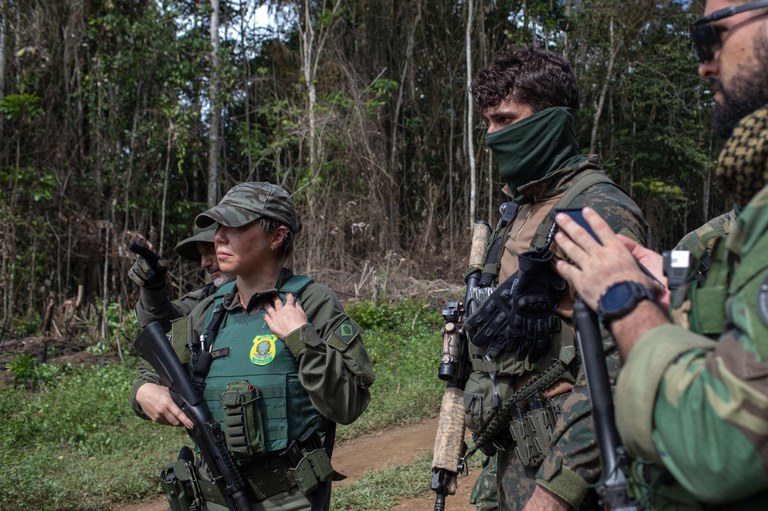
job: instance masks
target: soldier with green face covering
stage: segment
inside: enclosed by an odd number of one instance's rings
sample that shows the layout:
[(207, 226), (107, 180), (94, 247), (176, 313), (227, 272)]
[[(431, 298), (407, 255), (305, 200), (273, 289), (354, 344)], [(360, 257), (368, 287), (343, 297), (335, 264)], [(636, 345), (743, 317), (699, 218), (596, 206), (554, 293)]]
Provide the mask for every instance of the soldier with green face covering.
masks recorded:
[[(253, 510), (327, 510), (332, 475), (331, 456), (335, 423), (348, 424), (356, 420), (368, 405), (374, 374), (357, 325), (348, 317), (333, 291), (309, 277), (295, 274), (284, 265), (300, 227), (293, 198), (281, 187), (263, 181), (238, 184), (226, 194), (219, 204), (198, 216), (195, 224), (202, 229), (217, 224), (214, 239), (220, 270), (235, 276), (235, 281), (221, 287), (185, 317), (174, 322), (171, 330), (172, 344), (182, 362), (188, 363), (192, 383), (203, 392), (203, 397), (222, 430), (229, 450), (246, 485)], [(189, 426), (190, 422), (153, 371), (143, 369), (133, 385), (132, 405), (138, 416), (164, 424)], [(187, 489), (201, 499), (208, 511), (225, 511), (224, 501), (203, 464), (198, 470), (187, 471), (182, 479), (195, 481)]]
[[(598, 156), (581, 154), (574, 127), (580, 94), (571, 64), (561, 56), (545, 50), (512, 46), (499, 53), (488, 67), (480, 71), (470, 88), (488, 124), (486, 141), (496, 159), (508, 201), (502, 205), (502, 215), (489, 244), (480, 284), (497, 290), (466, 323), (472, 371), (465, 387), (465, 422), (476, 438), (483, 438), (496, 417), (503, 416), (505, 423), (483, 450), (497, 459), (481, 477), (472, 497), (479, 510), (495, 509), (492, 492), (481, 491), (483, 487), (497, 491), (498, 509), (576, 509), (593, 505), (591, 484), (599, 479), (600, 463), (591, 421), (589, 400), (576, 354), (574, 329), (571, 323), (573, 296), (556, 274), (545, 247), (554, 208), (578, 208), (589, 205), (607, 215), (612, 228), (642, 242), (647, 226), (638, 207), (602, 170)], [(502, 409), (512, 410), (511, 416), (499, 415)], [(615, 354), (608, 358), (615, 367), (618, 360)]]

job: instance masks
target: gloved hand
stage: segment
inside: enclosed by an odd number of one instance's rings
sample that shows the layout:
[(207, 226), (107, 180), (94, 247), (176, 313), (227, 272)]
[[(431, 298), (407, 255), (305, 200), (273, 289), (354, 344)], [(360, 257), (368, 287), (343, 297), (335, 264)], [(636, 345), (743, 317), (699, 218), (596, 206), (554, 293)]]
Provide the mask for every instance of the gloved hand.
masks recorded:
[(164, 280), (168, 267), (168, 260), (159, 256), (147, 247), (134, 242), (130, 245), (129, 249), (139, 255), (131, 267), (128, 272), (128, 276), (136, 285), (150, 289), (158, 289), (164, 284)]
[(527, 359), (531, 362), (535, 362), (548, 350), (557, 326), (557, 321), (554, 312), (561, 295), (566, 288), (566, 282), (556, 271), (552, 263), (553, 255), (550, 250), (543, 251), (529, 251), (518, 256), (519, 268), (516, 281), (513, 285), (511, 291), (510, 305), (512, 312), (512, 323), (510, 327), (510, 335), (516, 350), (516, 360)]
[(511, 348), (511, 325), (513, 318), (513, 312), (510, 306), (511, 289), (518, 275), (514, 274), (499, 286), (465, 322), (463, 330), (469, 341), (479, 347), (487, 347), (486, 355), (491, 358), (495, 358), (498, 354)]
[(566, 283), (553, 268), (552, 261), (553, 254), (547, 250), (542, 252), (536, 251), (527, 252), (519, 256), (519, 270), (499, 286), (480, 307), (465, 323), (464, 331), (469, 341), (479, 347), (487, 347), (486, 356), (493, 359), (500, 353), (514, 350), (517, 361), (527, 358), (531, 362), (536, 362), (548, 349), (556, 329), (557, 323), (554, 313), (559, 297), (566, 287)]

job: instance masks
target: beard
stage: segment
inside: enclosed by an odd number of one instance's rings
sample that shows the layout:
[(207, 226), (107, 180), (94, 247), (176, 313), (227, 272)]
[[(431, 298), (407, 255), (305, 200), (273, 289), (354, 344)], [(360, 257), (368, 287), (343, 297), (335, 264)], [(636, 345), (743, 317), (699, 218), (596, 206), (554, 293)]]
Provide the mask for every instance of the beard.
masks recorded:
[(768, 103), (768, 37), (761, 34), (755, 42), (755, 50), (757, 62), (754, 68), (742, 68), (734, 77), (730, 86), (726, 88), (722, 82), (714, 78), (709, 79), (710, 84), (715, 90), (720, 90), (724, 98), (722, 105), (715, 102), (713, 110), (713, 125), (716, 132), (721, 138), (728, 138), (740, 120)]
[(230, 274), (221, 272), (218, 276), (213, 279), (214, 287), (219, 288), (224, 285), (235, 280), (235, 276)]

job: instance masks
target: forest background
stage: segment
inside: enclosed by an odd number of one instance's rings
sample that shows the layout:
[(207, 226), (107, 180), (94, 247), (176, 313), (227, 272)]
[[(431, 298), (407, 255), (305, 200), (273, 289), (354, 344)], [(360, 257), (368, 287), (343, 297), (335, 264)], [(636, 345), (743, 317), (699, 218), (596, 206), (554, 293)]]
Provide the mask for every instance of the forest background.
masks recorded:
[(343, 296), (385, 299), (397, 291), (387, 285), (393, 277), (461, 282), (473, 220), (496, 221), (503, 197), (492, 157), (483, 142), (484, 126), (467, 93), (467, 83), (504, 44), (513, 43), (551, 48), (573, 61), (583, 94), (577, 134), (584, 152), (599, 153), (610, 176), (631, 193), (649, 220), (653, 248), (669, 248), (686, 232), (730, 207), (713, 186), (714, 164), (721, 145), (711, 132), (711, 91), (698, 77), (687, 36), (689, 23), (703, 12), (702, 1), (658, 0), (303, 0), (299, 1), (195, 0), (6, 0), (0, 4), (0, 228), (1, 339), (41, 333), (59, 338), (88, 331), (93, 337), (115, 335), (108, 322), (133, 308), (138, 293), (125, 275), (135, 256), (126, 250), (127, 241), (143, 237), (160, 253), (173, 260), (173, 296), (200, 284), (198, 269), (173, 257), (174, 244), (190, 234), (193, 218), (239, 181), (264, 180), (279, 183), (294, 193), (304, 221), (292, 266), (332, 285)]

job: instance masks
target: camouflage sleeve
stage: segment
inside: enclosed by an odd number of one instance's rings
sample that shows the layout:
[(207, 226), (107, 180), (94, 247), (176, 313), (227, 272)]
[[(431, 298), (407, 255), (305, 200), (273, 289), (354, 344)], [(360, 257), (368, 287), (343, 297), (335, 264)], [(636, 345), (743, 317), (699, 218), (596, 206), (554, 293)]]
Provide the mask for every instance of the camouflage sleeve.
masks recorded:
[(360, 329), (346, 314), (334, 293), (324, 285), (313, 283), (301, 294), (301, 304), (307, 314), (310, 323), (286, 336), (285, 343), (297, 359), (299, 366), (299, 379), (317, 410), (327, 418), (341, 424), (349, 424), (358, 418), (366, 409), (370, 399), (369, 387), (373, 382), (373, 371), (362, 341)]
[(607, 183), (601, 183), (591, 187), (588, 191), (577, 196), (570, 207), (576, 208), (591, 207), (610, 225), (616, 233), (624, 235), (641, 243), (645, 244), (647, 238), (648, 226), (638, 205), (618, 187)]
[(693, 253), (702, 254), (707, 248), (704, 240), (708, 240), (716, 236), (727, 236), (730, 231), (731, 225), (735, 217), (734, 209), (730, 211), (712, 219), (703, 225), (685, 235), (675, 246), (675, 250), (687, 250)]
[(707, 502), (721, 502), (737, 500), (768, 488), (768, 376), (768, 260), (765, 256), (768, 251), (768, 215), (764, 207), (744, 211), (738, 221), (738, 229), (729, 237), (727, 247), (739, 263), (731, 278), (726, 306), (729, 323), (716, 343), (672, 325), (664, 325), (649, 332), (638, 341), (622, 371), (616, 397), (619, 430), (628, 448), (634, 452), (661, 462), (687, 490)]
[[(599, 452), (595, 436), (588, 391), (583, 373), (580, 367), (573, 389), (562, 404), (562, 411), (556, 424), (550, 452), (536, 475), (537, 483), (569, 502), (576, 509), (585, 497), (589, 488), (600, 476), (600, 465)], [(609, 184), (599, 184), (582, 194), (572, 203), (572, 207), (589, 206), (595, 210), (613, 227), (614, 231), (625, 235), (641, 243), (646, 241), (647, 225), (638, 206), (618, 188)], [(607, 333), (603, 339), (610, 378), (615, 383), (620, 364), (613, 341)]]

